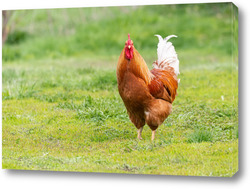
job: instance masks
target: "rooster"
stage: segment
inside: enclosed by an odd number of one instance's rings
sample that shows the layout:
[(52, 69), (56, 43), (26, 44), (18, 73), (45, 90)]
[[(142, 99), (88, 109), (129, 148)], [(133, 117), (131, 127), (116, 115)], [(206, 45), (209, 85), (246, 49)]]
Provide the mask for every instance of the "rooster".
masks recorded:
[(153, 63), (153, 68), (150, 72), (143, 58), (135, 48), (133, 42), (128, 33), (128, 40), (127, 40), (119, 58), (117, 66), (117, 80), (119, 93), (124, 103), (131, 121), (138, 130), (137, 138), (142, 140), (141, 133), (146, 122), (152, 131), (152, 135), (151, 140), (154, 140), (156, 130), (164, 121), (172, 111), (172, 104), (177, 94), (177, 90), (179, 81), (177, 77), (179, 73), (179, 61), (174, 47), (171, 42), (167, 41), (176, 35), (171, 35), (163, 39), (160, 35), (156, 35), (159, 40), (157, 51), (158, 56), (158, 60)]

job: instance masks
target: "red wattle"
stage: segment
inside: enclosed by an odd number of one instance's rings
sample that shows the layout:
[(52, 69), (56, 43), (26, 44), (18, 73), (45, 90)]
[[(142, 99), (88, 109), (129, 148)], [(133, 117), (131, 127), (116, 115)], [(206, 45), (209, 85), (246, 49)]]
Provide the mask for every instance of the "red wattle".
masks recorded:
[(133, 57), (133, 48), (131, 47), (130, 49), (126, 48), (125, 51), (125, 55), (127, 59), (131, 60)]

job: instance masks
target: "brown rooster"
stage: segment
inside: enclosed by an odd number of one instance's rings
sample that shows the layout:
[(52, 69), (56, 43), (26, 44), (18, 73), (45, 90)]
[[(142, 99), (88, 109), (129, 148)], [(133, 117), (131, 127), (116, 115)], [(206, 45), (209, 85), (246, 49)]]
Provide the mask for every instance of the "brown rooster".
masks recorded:
[(119, 93), (126, 107), (130, 119), (138, 130), (138, 139), (142, 139), (141, 137), (142, 129), (146, 122), (152, 131), (151, 141), (155, 139), (155, 132), (159, 125), (161, 125), (171, 112), (172, 110), (172, 104), (177, 94), (178, 82), (177, 77), (179, 73), (179, 61), (172, 43), (167, 41), (172, 37), (176, 37), (174, 34), (163, 39), (160, 35), (156, 35), (159, 40), (157, 51), (158, 56), (158, 60), (153, 63), (153, 68), (150, 72), (143, 58), (135, 48), (129, 34), (127, 40), (119, 58), (117, 68), (117, 77)]

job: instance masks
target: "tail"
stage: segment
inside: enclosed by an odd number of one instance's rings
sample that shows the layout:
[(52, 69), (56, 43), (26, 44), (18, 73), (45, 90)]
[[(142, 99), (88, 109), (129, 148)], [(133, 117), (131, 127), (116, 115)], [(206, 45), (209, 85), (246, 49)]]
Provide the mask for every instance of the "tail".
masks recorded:
[(177, 77), (179, 73), (180, 75), (179, 68), (179, 61), (174, 47), (171, 42), (168, 42), (169, 39), (173, 37), (178, 37), (174, 35), (171, 35), (163, 39), (160, 35), (154, 35), (158, 37), (159, 41), (157, 51), (158, 59), (157, 61), (153, 63), (153, 68), (165, 70), (168, 70), (170, 67), (174, 69), (174, 73), (175, 73)]

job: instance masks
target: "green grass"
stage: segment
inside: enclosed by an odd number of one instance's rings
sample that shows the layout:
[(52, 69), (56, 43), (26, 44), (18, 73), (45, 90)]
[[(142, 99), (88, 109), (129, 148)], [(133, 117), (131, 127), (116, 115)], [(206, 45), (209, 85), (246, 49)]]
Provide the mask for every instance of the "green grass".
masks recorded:
[[(168, 7), (164, 6), (128, 8), (94, 8), (75, 11), (74, 9), (50, 11), (54, 25), (46, 24), (47, 18), (46, 10), (31, 11), (26, 20), (20, 20), (17, 24), (19, 29), (28, 33), (23, 40), (16, 42), (14, 36), (3, 48), (3, 59), (2, 76), (3, 82), (2, 101), (2, 146), (2, 163), (4, 169), (49, 170), (149, 174), (188, 175), (203, 176), (233, 176), (238, 169), (238, 66), (236, 57), (232, 58), (231, 53), (233, 43), (230, 31), (232, 25), (230, 21), (231, 11), (230, 4), (221, 4), (217, 6), (213, 5), (183, 5)], [(157, 41), (153, 37), (154, 33), (166, 34), (175, 34), (180, 37), (173, 40), (180, 59), (181, 80), (178, 91), (178, 95), (173, 105), (173, 112), (157, 131), (155, 142), (150, 141), (151, 131), (146, 125), (142, 135), (143, 139), (139, 142), (136, 138), (136, 129), (130, 121), (117, 89), (116, 74), (116, 64), (128, 32), (132, 33), (134, 44), (150, 66), (155, 57)], [(16, 13), (26, 15), (29, 11), (21, 11)], [(59, 12), (66, 12), (65, 17), (61, 17)], [(35, 21), (33, 27), (26, 24)], [(84, 24), (79, 24), (84, 17)], [(98, 14), (94, 14), (97, 10), (101, 10)], [(134, 26), (128, 28), (131, 22)], [(70, 29), (75, 30), (71, 35)], [(209, 24), (210, 31), (206, 31)], [(165, 31), (166, 26), (170, 31)]]
[(16, 25), (9, 28), (16, 28), (10, 34), (9, 38), (3, 52), (3, 57), (4, 61), (10, 61), (23, 59), (28, 60), (32, 60), (48, 58), (55, 59), (63, 59), (66, 57), (80, 57), (84, 56), (91, 57), (101, 56), (110, 58), (111, 56), (117, 57), (124, 45), (128, 33), (130, 33), (133, 40), (136, 41), (136, 47), (144, 53), (146, 58), (154, 62), (155, 52), (151, 48), (156, 46), (157, 40), (155, 34), (167, 35), (174, 34), (180, 37), (177, 39), (172, 39), (177, 49), (183, 49), (195, 52), (199, 48), (198, 54), (202, 52), (220, 55), (231, 55), (232, 49), (231, 31), (232, 27), (231, 23), (233, 11), (232, 7), (230, 3), (216, 3), (214, 4), (207, 4), (146, 6), (123, 7), (97, 8), (59, 9), (45, 10), (23, 10), (15, 11), (11, 20)]

